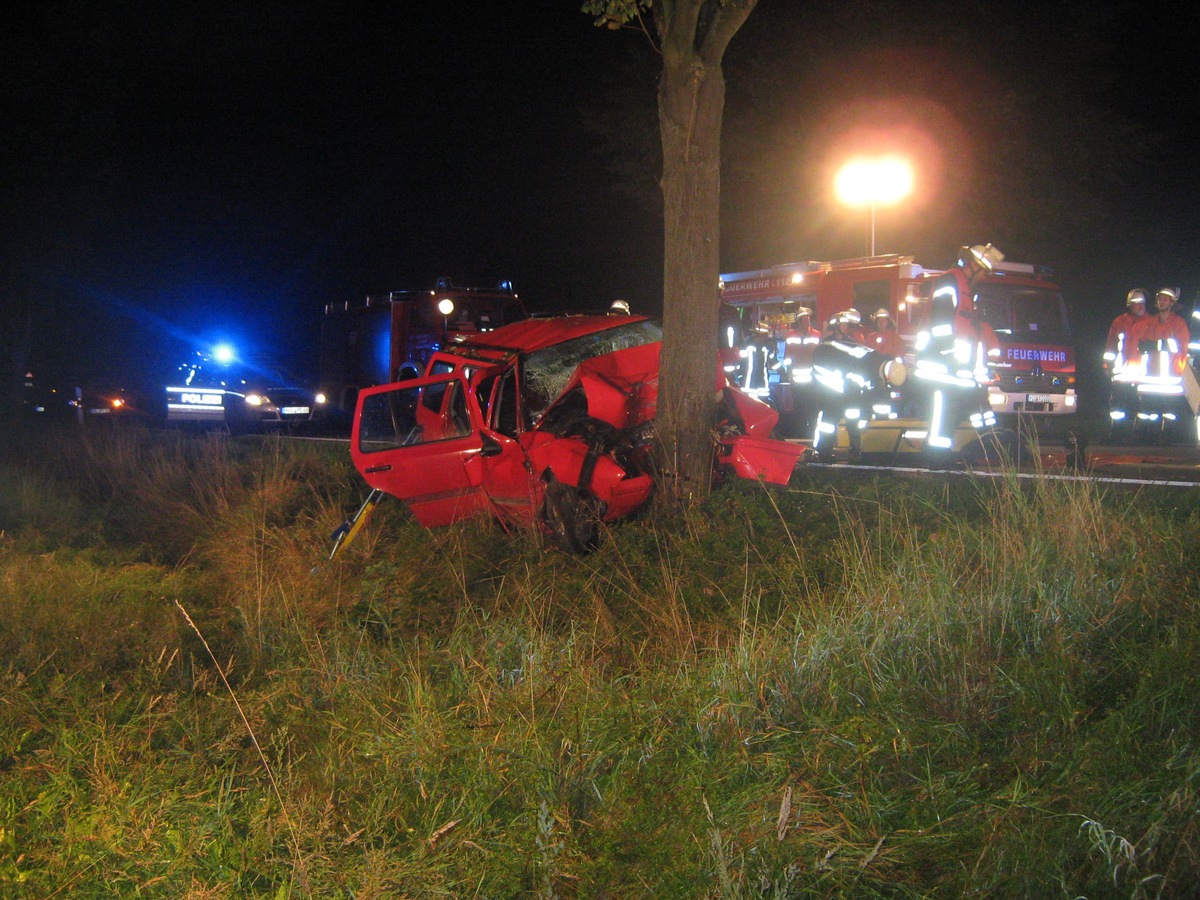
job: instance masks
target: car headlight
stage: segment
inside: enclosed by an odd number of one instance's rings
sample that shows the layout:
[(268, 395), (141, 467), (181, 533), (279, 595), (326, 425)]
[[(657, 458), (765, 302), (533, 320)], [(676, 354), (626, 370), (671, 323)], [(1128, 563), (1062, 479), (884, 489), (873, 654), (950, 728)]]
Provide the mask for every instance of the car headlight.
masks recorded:
[(315, 403), (319, 405), (327, 402), (327, 396), (323, 393), (319, 392), (314, 396)]
[(257, 407), (262, 405), (267, 402), (267, 399), (259, 394), (252, 393), (246, 395), (245, 402), (250, 405)]

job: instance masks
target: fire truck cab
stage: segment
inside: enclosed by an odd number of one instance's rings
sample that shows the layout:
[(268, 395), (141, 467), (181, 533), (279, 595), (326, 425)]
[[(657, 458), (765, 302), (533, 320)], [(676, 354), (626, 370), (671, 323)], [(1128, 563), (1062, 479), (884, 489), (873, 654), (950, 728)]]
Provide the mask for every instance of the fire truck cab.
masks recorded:
[(321, 332), (321, 384), (332, 408), (347, 416), (353, 413), (359, 391), (367, 387), (419, 377), (433, 353), (461, 340), (527, 318), (526, 310), (510, 282), (504, 280), (492, 289), (457, 286), (448, 278), (439, 278), (433, 290), (403, 290), (368, 296), (362, 300), (328, 304), (324, 310)]

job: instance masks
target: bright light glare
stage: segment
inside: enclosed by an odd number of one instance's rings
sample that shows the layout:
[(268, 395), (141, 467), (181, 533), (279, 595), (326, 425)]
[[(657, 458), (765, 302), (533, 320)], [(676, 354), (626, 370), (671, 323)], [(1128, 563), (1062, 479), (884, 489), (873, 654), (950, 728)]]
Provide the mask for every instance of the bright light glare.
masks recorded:
[(453, 313), (455, 307), (453, 301), (448, 298), (441, 299), (436, 307), (443, 316), (448, 316)]
[(229, 345), (225, 344), (217, 345), (213, 350), (213, 357), (216, 362), (223, 364), (227, 364), (233, 361), (235, 356), (233, 348)]
[(913, 184), (913, 173), (911, 165), (904, 159), (894, 156), (876, 158), (863, 157), (852, 159), (841, 168), (835, 177), (835, 190), (839, 199), (843, 204), (854, 207), (873, 205), (887, 205), (897, 203), (911, 192)]

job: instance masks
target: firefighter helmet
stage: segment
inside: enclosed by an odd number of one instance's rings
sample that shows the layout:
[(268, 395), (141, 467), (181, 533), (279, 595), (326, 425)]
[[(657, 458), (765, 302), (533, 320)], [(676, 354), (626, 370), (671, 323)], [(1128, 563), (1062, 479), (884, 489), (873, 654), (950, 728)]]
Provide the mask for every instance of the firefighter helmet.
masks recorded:
[(1180, 293), (1179, 288), (1173, 287), (1161, 287), (1156, 294), (1156, 299), (1164, 295), (1169, 297), (1173, 304), (1178, 302)]
[(963, 260), (965, 261), (969, 259), (986, 269), (991, 270), (1005, 259), (1005, 254), (989, 243), (985, 245), (975, 245), (963, 248)]
[(1146, 300), (1145, 291), (1139, 288), (1130, 290), (1127, 296), (1127, 306), (1136, 303), (1140, 303), (1145, 304)]
[(856, 326), (861, 325), (861, 315), (857, 310), (852, 307), (842, 311), (836, 316), (834, 321), (843, 325)]
[(882, 317), (890, 319), (891, 315), (889, 310), (885, 308), (880, 308), (874, 313), (873, 318), (877, 320)]
[(799, 306), (794, 313), (794, 319), (797, 319), (807, 317), (811, 318), (813, 313), (811, 309), (805, 306)]
[(609, 311), (612, 314), (630, 314), (631, 310), (628, 302), (622, 299), (617, 299), (610, 304)]

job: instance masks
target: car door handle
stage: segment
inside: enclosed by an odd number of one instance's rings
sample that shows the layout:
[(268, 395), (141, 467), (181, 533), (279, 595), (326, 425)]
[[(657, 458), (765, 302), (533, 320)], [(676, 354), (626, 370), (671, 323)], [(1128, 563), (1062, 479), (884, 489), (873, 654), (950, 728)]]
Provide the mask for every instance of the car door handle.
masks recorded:
[(389, 463), (380, 465), (368, 467), (365, 471), (367, 474), (371, 474), (383, 472), (391, 471), (392, 467)]

